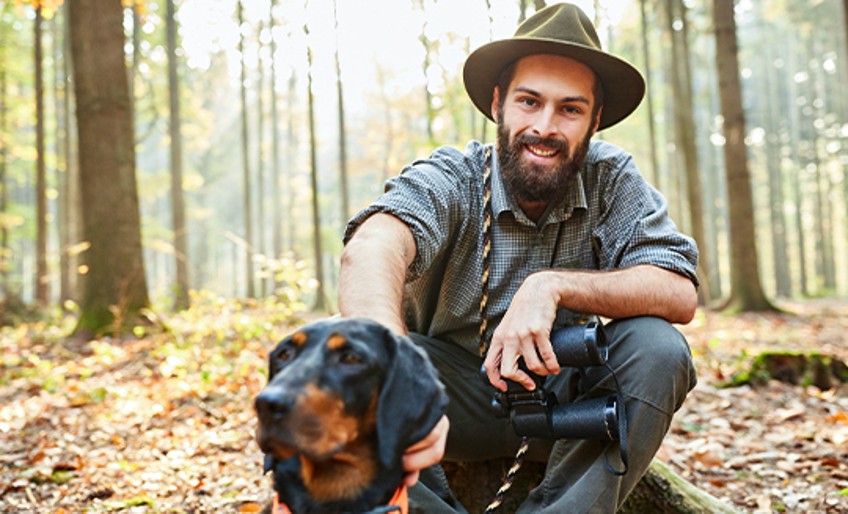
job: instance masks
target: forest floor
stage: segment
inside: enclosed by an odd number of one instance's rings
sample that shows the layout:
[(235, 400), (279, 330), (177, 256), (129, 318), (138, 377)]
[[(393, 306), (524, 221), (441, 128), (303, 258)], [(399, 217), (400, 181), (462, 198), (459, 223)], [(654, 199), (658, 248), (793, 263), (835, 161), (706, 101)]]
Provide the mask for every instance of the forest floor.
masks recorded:
[[(269, 496), (269, 478), (262, 475), (262, 456), (253, 439), (255, 422), (251, 401), (264, 384), (267, 352), (295, 321), (288, 313), (264, 306), (213, 302), (166, 320), (169, 331), (155, 333), (139, 331), (136, 338), (120, 340), (103, 338), (81, 346), (62, 338), (68, 327), (56, 322), (22, 324), (0, 330), (0, 512), (257, 512)], [(760, 386), (719, 387), (761, 351), (777, 349), (815, 351), (848, 360), (848, 302), (818, 301), (780, 304), (792, 314), (744, 314), (733, 316), (701, 311), (694, 322), (684, 328), (698, 363), (700, 382), (676, 417), (659, 457), (694, 484), (743, 512), (848, 512), (848, 385), (826, 390), (772, 381)]]

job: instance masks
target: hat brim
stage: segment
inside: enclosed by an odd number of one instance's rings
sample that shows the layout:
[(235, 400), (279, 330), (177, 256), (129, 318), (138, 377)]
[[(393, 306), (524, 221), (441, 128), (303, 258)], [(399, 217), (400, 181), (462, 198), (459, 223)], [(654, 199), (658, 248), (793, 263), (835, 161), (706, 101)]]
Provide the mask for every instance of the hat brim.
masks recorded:
[(604, 104), (598, 130), (608, 128), (624, 119), (637, 108), (645, 93), (645, 82), (641, 74), (632, 65), (621, 59), (601, 51), (581, 45), (554, 40), (537, 38), (516, 38), (492, 42), (482, 46), (470, 54), (465, 63), (463, 74), (465, 88), (475, 106), (487, 117), (493, 121), (491, 109), (495, 86), (503, 70), (513, 62), (525, 56), (537, 54), (550, 54), (572, 58), (591, 68), (600, 79), (604, 89)]

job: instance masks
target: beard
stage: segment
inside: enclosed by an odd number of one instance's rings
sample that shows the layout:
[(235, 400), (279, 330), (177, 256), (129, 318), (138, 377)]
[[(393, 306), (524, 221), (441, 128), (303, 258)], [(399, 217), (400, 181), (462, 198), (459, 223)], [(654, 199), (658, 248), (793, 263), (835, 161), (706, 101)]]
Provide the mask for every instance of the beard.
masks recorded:
[[(509, 129), (503, 122), (503, 116), (499, 116), (497, 135), (497, 153), (501, 172), (506, 189), (517, 201), (542, 202), (548, 205), (561, 203), (584, 165), (592, 134), (587, 133), (576, 148), (573, 155), (569, 156), (569, 146), (567, 141), (536, 136), (528, 134), (518, 134), (513, 142), (509, 142)], [(556, 150), (560, 159), (559, 164), (552, 169), (531, 162), (527, 162), (522, 158), (523, 150), (526, 145), (542, 145)]]

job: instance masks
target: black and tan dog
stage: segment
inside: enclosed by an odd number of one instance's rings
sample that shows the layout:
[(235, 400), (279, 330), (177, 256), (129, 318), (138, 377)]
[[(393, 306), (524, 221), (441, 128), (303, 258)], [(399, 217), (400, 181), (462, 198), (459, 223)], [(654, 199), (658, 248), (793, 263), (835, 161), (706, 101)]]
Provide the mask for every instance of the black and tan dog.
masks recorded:
[(275, 491), (282, 507), (274, 505), (277, 512), (310, 513), (342, 513), (389, 512), (396, 507), (385, 508), (401, 485), (403, 474), (401, 458), (406, 448), (426, 436), (445, 412), (447, 397), (427, 356), (410, 341), (369, 320), (334, 318), (310, 324), (280, 342), (270, 355), (269, 383), (254, 401), (258, 416), (257, 441), (265, 456), (265, 471), (273, 470)]

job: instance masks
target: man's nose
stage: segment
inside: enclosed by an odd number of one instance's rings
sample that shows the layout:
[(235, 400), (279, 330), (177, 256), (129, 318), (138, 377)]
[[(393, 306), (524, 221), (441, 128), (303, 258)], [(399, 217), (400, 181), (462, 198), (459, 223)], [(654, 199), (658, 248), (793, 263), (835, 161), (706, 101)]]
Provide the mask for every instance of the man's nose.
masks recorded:
[(552, 106), (547, 106), (539, 111), (538, 112), (532, 127), (534, 134), (542, 138), (554, 137), (558, 134), (558, 129), (555, 118), (555, 110)]

